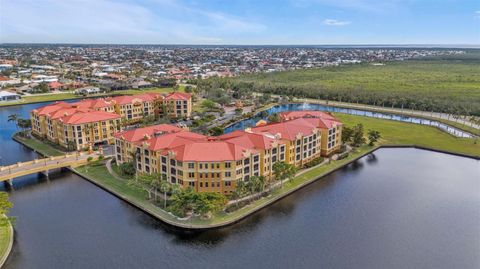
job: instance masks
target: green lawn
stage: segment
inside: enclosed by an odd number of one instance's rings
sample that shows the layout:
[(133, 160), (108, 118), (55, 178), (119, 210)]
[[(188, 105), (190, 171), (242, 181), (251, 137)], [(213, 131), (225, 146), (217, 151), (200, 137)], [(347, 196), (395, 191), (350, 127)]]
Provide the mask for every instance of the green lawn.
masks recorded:
[[(51, 101), (55, 101), (71, 99), (80, 98), (85, 98), (82, 96), (76, 95), (73, 93), (62, 93), (60, 94), (36, 95), (24, 96), (21, 100), (13, 102), (4, 102), (0, 103), (0, 106), (4, 106), (13, 105), (33, 103)], [(166, 88), (146, 88), (141, 90), (137, 89), (123, 90), (106, 93), (90, 95), (87, 97), (100, 97), (112, 95), (133, 95), (145, 93), (165, 93), (172, 92), (174, 88), (168, 87)], [(179, 91), (184, 92), (184, 86), (180, 86)]]
[(400, 145), (415, 145), (429, 147), (435, 149), (448, 151), (467, 154), (476, 156), (480, 156), (480, 141), (476, 141), (476, 139), (462, 138), (457, 138), (434, 127), (426, 126), (415, 124), (379, 119), (335, 113), (335, 116), (339, 118), (346, 126), (352, 126), (359, 123), (363, 124), (366, 131), (370, 129), (380, 131), (382, 137), (381, 144)]
[(40, 141), (36, 139), (32, 138), (26, 138), (19, 135), (15, 135), (14, 137), (22, 143), (31, 148), (32, 148), (41, 154), (45, 156), (57, 156), (64, 155), (65, 153), (57, 149), (48, 143)]
[(160, 208), (147, 200), (147, 192), (134, 188), (128, 185), (126, 181), (119, 180), (110, 175), (108, 171), (104, 165), (89, 165), (76, 168), (76, 171), (103, 187), (144, 209), (152, 214), (165, 221), (188, 227), (196, 228), (219, 225), (240, 219), (249, 214), (275, 201), (284, 195), (293, 191), (342, 166), (352, 160), (370, 151), (375, 149), (375, 147), (364, 146), (352, 153), (346, 158), (342, 160), (332, 162), (323, 166), (314, 168), (303, 174), (297, 177), (293, 181), (285, 183), (283, 189), (277, 188), (270, 196), (259, 199), (248, 205), (233, 212), (229, 213), (222, 212), (215, 214), (212, 218), (207, 220), (198, 218), (194, 218), (186, 220), (180, 220)]
[(13, 234), (10, 229), (10, 225), (0, 225), (0, 262), (1, 262), (3, 258), (7, 258), (4, 256), (8, 254), (9, 253), (6, 253), (9, 247), (11, 239), (12, 241), (13, 239)]

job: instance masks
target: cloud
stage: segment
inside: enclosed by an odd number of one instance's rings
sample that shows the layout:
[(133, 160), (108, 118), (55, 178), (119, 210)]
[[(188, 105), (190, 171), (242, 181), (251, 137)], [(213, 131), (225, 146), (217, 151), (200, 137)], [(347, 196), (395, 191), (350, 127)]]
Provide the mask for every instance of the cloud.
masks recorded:
[(351, 24), (351, 21), (342, 21), (334, 19), (326, 19), (322, 22), (324, 25), (333, 26), (343, 26)]
[(16, 0), (2, 2), (2, 14), (0, 18), (0, 42), (88, 43), (109, 43), (190, 44), (196, 43), (211, 44), (223, 42), (223, 36), (234, 36), (244, 34), (258, 34), (265, 30), (266, 26), (252, 19), (231, 14), (209, 10), (204, 7), (195, 7), (178, 0), (150, 0), (146, 1), (126, 0), (121, 1), (110, 0)]
[(367, 12), (372, 13), (383, 13), (387, 11), (396, 10), (403, 8), (414, 0), (381, 0), (383, 1), (375, 0), (293, 0), (295, 1), (299, 1), (298, 6), (320, 5), (332, 7), (339, 9), (346, 10), (350, 10)]

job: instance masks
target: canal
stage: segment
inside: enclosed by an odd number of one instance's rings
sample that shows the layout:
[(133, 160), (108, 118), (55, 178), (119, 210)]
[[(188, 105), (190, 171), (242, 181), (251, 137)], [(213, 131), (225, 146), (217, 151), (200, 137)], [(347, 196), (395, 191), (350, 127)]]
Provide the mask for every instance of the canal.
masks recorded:
[[(241, 222), (228, 228), (198, 233), (184, 232), (170, 228), (70, 172), (52, 175), (49, 180), (36, 175), (24, 177), (14, 183), (14, 190), (9, 190), (14, 206), (10, 214), (16, 216), (14, 248), (4, 268), (187, 268), (377, 268), (480, 268), (480, 162), (476, 160), (416, 149), (381, 149), (291, 195)], [(0, 155), (4, 164), (33, 159), (35, 154), (10, 139), (15, 129), (14, 124), (6, 122), (9, 114), (17, 113), (25, 117), (36, 105), (0, 108)]]
[[(474, 136), (470, 133), (459, 129), (435, 120), (431, 120), (422, 118), (403, 115), (399, 115), (355, 109), (329, 106), (312, 103), (290, 103), (273, 106), (265, 111), (267, 115), (287, 111), (316, 110), (330, 112), (341, 113), (353, 115), (398, 121), (431, 126), (438, 128), (454, 136), (459, 137), (470, 138)], [(224, 132), (228, 133), (237, 130), (243, 130), (249, 127), (253, 127), (261, 119), (266, 120), (266, 116), (262, 117), (260, 113), (257, 113), (254, 117), (237, 122), (227, 127)]]

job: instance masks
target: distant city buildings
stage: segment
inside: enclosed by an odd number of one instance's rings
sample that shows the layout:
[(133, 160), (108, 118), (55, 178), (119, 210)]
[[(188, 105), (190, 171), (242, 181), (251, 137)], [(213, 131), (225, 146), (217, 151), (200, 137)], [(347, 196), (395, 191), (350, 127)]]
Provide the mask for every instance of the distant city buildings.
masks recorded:
[(86, 45), (68, 46), (64, 45), (32, 46), (25, 45), (19, 46), (5, 45), (0, 47), (0, 87), (7, 88), (11, 91), (17, 90), (21, 93), (26, 93), (43, 83), (47, 83), (49, 91), (72, 90), (87, 86), (95, 87), (104, 90), (141, 89), (151, 87), (169, 87), (178, 82), (211, 77), (229, 77), (248, 73), (267, 72), (335, 66), (340, 64), (375, 63), (396, 60), (402, 60), (421, 57), (464, 53), (460, 50), (405, 48), (345, 48), (305, 47), (218, 46), (152, 46)]

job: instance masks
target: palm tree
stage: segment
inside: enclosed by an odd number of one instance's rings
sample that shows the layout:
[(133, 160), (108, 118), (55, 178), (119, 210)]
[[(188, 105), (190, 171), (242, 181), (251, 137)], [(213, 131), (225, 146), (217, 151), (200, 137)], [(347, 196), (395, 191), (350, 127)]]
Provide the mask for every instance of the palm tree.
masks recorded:
[(166, 175), (162, 175), (162, 177), (160, 181), (159, 188), (162, 193), (163, 193), (164, 197), (163, 196), (164, 202), (164, 209), (166, 209), (167, 201), (167, 192), (171, 190), (172, 188), (171, 184), (166, 180)]
[(12, 114), (8, 116), (8, 122), (14, 122), (16, 126), (17, 129), (18, 127), (18, 120), (20, 115), (18, 114)]

